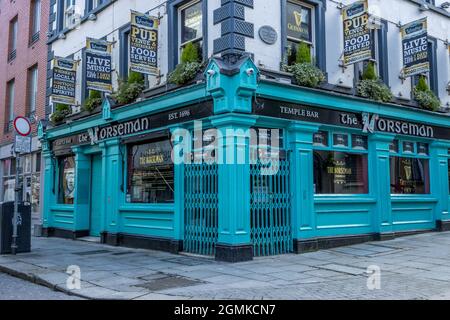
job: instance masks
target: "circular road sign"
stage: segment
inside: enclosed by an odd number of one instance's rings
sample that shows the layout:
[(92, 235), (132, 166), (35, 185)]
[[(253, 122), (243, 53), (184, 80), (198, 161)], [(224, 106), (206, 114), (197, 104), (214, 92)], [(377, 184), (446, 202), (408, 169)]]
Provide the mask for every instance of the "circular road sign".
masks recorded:
[(28, 136), (31, 132), (31, 126), (30, 122), (27, 118), (18, 116), (20, 117), (16, 117), (14, 121), (14, 126), (15, 130), (19, 135), (24, 136)]

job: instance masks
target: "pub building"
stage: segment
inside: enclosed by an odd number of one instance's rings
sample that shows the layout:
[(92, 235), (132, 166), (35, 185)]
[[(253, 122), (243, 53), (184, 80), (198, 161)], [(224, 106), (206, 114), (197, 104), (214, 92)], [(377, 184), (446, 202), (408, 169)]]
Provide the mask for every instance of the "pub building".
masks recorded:
[[(206, 81), (159, 94), (131, 105), (115, 107), (108, 98), (104, 100), (101, 113), (52, 128), (40, 127), (45, 169), (44, 231), (46, 235), (73, 238), (88, 236), (98, 237), (102, 243), (169, 251), (175, 253), (183, 251), (235, 262), (247, 260), (253, 257), (303, 252), (366, 241), (391, 239), (406, 233), (450, 229), (449, 202), (450, 119), (448, 115), (304, 88), (260, 78), (260, 71), (249, 57), (245, 56), (234, 65), (219, 58), (211, 60), (205, 71)], [(180, 129), (193, 132), (195, 121), (201, 121), (203, 131), (213, 128), (219, 131), (217, 147), (218, 161), (172, 161), (172, 149), (184, 141), (172, 133)], [(265, 164), (262, 160), (231, 163), (222, 161), (228, 154), (251, 150), (249, 129), (279, 130), (277, 171), (273, 174), (262, 174)], [(210, 139), (194, 143), (201, 155)]]
[[(428, 2), (426, 11), (419, 1), (391, 0), (386, 7), (376, 1), (347, 0), (344, 4), (323, 0), (237, 0), (73, 1), (84, 13), (79, 25), (71, 26), (67, 14), (63, 0), (51, 2), (47, 92), (49, 112), (55, 112), (55, 98), (71, 106), (73, 114), (54, 126), (41, 120), (38, 131), (42, 147), (43, 235), (70, 238), (95, 237), (104, 244), (209, 256), (224, 261), (237, 262), (259, 257), (305, 252), (368, 241), (381, 241), (417, 232), (450, 230), (450, 114), (445, 108), (450, 102), (448, 35), (442, 26), (448, 24), (448, 12)], [(108, 97), (113, 88), (119, 92), (120, 78), (130, 76), (130, 70), (144, 74), (146, 88), (135, 103), (118, 105)], [(371, 65), (392, 96), (391, 103), (361, 97), (356, 88)], [(191, 81), (175, 85), (168, 75), (182, 64), (188, 44), (202, 67), (200, 73)], [(301, 85), (294, 73), (284, 68), (308, 60), (323, 73), (324, 80), (314, 89)], [(440, 100), (440, 110), (428, 111), (413, 100), (414, 86), (423, 79)], [(90, 95), (89, 90), (102, 91), (102, 106), (90, 113), (76, 112)], [(62, 73), (74, 76), (57, 79), (67, 92), (54, 91), (55, 76)], [(402, 24), (394, 14), (400, 12)]]

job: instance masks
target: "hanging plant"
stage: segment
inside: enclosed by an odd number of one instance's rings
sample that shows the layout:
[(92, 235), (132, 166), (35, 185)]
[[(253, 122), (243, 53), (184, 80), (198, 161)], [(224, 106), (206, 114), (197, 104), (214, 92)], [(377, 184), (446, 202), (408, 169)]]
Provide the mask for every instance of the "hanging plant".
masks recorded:
[(414, 89), (414, 99), (418, 102), (420, 107), (428, 110), (435, 111), (439, 109), (441, 105), (441, 103), (439, 99), (429, 87), (424, 76), (420, 76), (418, 83)]
[(181, 59), (181, 63), (169, 74), (168, 79), (168, 83), (173, 83), (178, 85), (182, 85), (188, 83), (194, 79), (201, 70), (203, 66), (200, 59), (199, 50), (199, 46), (192, 43), (188, 43), (185, 47), (182, 52)]
[(388, 102), (392, 100), (393, 96), (391, 91), (389, 87), (380, 80), (377, 75), (375, 70), (375, 66), (373, 62), (369, 62), (363, 73), (361, 81), (357, 84), (357, 92), (359, 96), (381, 102)]
[(296, 59), (294, 64), (286, 66), (284, 66), (284, 70), (293, 74), (295, 80), (297, 85), (314, 88), (318, 86), (321, 82), (325, 81), (325, 76), (323, 72), (313, 64), (309, 45), (303, 42), (301, 42), (295, 50)]
[(91, 90), (90, 89), (89, 96), (85, 101), (83, 105), (83, 108), (85, 111), (92, 112), (102, 104), (102, 97), (101, 92), (95, 90)]
[(69, 105), (61, 104), (56, 104), (55, 107), (54, 111), (50, 117), (50, 121), (54, 124), (57, 124), (62, 122), (67, 116), (71, 115), (72, 111), (71, 107)]
[(145, 88), (145, 81), (144, 77), (141, 73), (130, 71), (127, 80), (119, 80), (119, 87), (117, 91), (112, 96), (118, 104), (123, 105), (129, 104), (135, 101), (139, 96)]

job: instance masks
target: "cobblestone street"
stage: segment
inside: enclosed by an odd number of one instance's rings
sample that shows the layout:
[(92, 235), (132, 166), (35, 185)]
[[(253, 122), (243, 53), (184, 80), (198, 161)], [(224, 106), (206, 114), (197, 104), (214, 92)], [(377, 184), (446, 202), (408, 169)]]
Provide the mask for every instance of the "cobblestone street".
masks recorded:
[[(0, 270), (66, 292), (67, 267), (75, 265), (81, 268), (81, 288), (70, 292), (82, 297), (97, 299), (390, 299), (450, 299), (450, 233), (428, 233), (382, 242), (375, 242), (327, 250), (306, 254), (259, 258), (249, 262), (233, 264), (217, 262), (211, 259), (182, 255), (173, 255), (168, 253), (106, 246), (87, 242), (56, 239), (34, 238), (32, 253), (13, 256), (0, 256)], [(381, 269), (380, 290), (369, 290), (367, 286), (368, 274), (366, 269), (371, 266), (377, 266)]]

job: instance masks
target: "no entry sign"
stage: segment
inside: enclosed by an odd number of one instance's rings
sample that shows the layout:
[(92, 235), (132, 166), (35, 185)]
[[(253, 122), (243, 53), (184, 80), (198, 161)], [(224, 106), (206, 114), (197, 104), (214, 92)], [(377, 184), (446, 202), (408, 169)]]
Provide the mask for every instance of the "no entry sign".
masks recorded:
[(30, 122), (27, 118), (23, 117), (16, 117), (14, 121), (14, 126), (16, 133), (22, 136), (28, 136), (31, 132), (31, 126)]
[(31, 126), (30, 122), (27, 118), (18, 116), (20, 117), (16, 117), (13, 123), (15, 131), (16, 131), (14, 147), (14, 151), (19, 154), (27, 153), (31, 153), (31, 139), (30, 135), (31, 131)]

